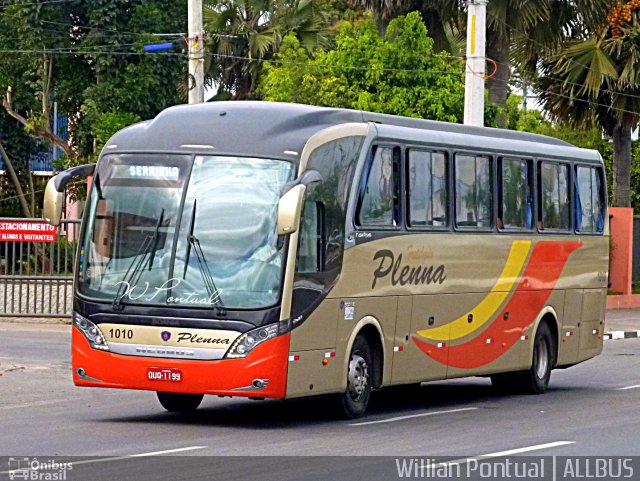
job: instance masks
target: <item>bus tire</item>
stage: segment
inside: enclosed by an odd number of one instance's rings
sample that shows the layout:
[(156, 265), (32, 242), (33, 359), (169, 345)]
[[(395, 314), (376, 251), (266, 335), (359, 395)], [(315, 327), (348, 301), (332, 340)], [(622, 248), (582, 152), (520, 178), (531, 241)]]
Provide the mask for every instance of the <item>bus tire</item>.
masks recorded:
[(543, 394), (548, 388), (551, 372), (555, 363), (557, 350), (557, 346), (548, 324), (544, 322), (540, 324), (536, 333), (534, 341), (532, 364), (530, 369), (518, 373), (518, 382), (520, 390), (527, 394)]
[(347, 390), (339, 395), (339, 411), (341, 416), (348, 419), (352, 419), (360, 417), (365, 413), (369, 400), (372, 388), (372, 359), (371, 348), (365, 337), (359, 335), (355, 340), (350, 354), (350, 358), (347, 371)]
[(157, 396), (160, 403), (168, 412), (190, 412), (196, 410), (200, 404), (204, 396), (203, 394), (190, 394), (166, 392), (157, 392)]

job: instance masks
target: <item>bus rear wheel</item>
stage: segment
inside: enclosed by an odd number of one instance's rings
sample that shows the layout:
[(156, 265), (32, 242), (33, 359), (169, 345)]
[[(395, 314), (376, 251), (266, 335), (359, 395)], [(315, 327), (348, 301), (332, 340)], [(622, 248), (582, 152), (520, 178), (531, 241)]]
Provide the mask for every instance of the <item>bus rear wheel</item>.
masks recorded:
[(532, 364), (528, 370), (491, 375), (491, 381), (493, 386), (498, 392), (507, 393), (543, 394), (548, 388), (551, 372), (556, 361), (557, 347), (555, 340), (547, 323), (543, 322), (538, 329), (534, 341), (534, 346)]
[(168, 412), (190, 412), (196, 410), (200, 404), (204, 396), (203, 394), (189, 394), (165, 392), (157, 392), (157, 396), (160, 403)]
[(557, 352), (557, 347), (556, 342), (547, 323), (543, 322), (539, 326), (534, 339), (533, 354), (531, 367), (527, 370), (510, 373), (495, 375), (491, 377), (493, 385), (500, 390), (516, 392), (527, 394), (543, 394), (548, 388), (551, 372), (555, 364)]
[(540, 325), (535, 335), (532, 364), (531, 368), (522, 372), (519, 379), (522, 390), (526, 393), (531, 394), (541, 394), (547, 391), (552, 370), (556, 360), (557, 346), (548, 324), (544, 321)]
[(369, 400), (372, 388), (372, 359), (371, 348), (364, 337), (358, 336), (355, 340), (351, 351), (347, 374), (347, 390), (339, 396), (339, 402), (340, 414), (347, 419), (353, 419), (361, 416), (365, 413)]

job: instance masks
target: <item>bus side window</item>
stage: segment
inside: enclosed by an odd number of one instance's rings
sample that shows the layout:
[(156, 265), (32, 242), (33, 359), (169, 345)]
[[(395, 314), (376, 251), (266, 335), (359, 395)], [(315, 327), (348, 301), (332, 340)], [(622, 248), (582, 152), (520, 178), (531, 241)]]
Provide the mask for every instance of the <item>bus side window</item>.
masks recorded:
[(576, 166), (574, 179), (575, 187), (575, 199), (574, 208), (576, 219), (576, 231), (586, 233), (596, 233), (603, 232), (604, 228), (604, 191), (603, 187), (601, 169), (593, 167), (581, 166)]
[(533, 220), (533, 195), (531, 183), (532, 176), (531, 161), (521, 159), (501, 158), (499, 172), (499, 214), (498, 225), (500, 229), (514, 230), (531, 229)]
[(313, 201), (306, 201), (304, 207), (301, 220), (298, 255), (297, 272), (306, 273), (320, 272), (324, 270), (324, 211), (324, 207), (321, 202)]
[(446, 154), (439, 152), (433, 152), (410, 149), (408, 153), (407, 171), (408, 187), (407, 197), (408, 205), (408, 226), (413, 227), (448, 227), (447, 203), (447, 185)]
[(399, 225), (399, 180), (400, 149), (391, 147), (374, 147), (373, 155), (365, 167), (361, 184), (361, 189), (357, 211), (357, 225), (364, 226), (393, 227)]
[(569, 198), (569, 166), (565, 164), (550, 162), (541, 162), (539, 170), (539, 180), (538, 184), (539, 200), (539, 228), (546, 230), (568, 230), (570, 227), (570, 218), (571, 216)]
[(477, 156), (456, 154), (454, 159), (455, 181), (455, 204), (456, 214), (455, 218), (457, 227), (486, 228), (491, 228), (493, 204), (492, 197), (493, 185), (491, 171), (491, 159), (486, 156)]

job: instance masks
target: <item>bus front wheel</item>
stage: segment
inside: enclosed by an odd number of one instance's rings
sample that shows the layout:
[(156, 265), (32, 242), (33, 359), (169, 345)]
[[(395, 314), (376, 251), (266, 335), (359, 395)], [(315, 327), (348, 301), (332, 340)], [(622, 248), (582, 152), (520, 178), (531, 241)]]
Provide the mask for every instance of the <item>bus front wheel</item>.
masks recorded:
[(200, 394), (189, 394), (165, 392), (157, 392), (157, 396), (160, 403), (168, 412), (188, 412), (193, 411), (199, 407), (204, 395)]
[(352, 419), (362, 416), (366, 410), (370, 397), (372, 386), (372, 367), (373, 369), (371, 349), (366, 339), (362, 336), (358, 336), (355, 340), (352, 348), (347, 373), (347, 390), (339, 396), (339, 402), (340, 412), (345, 418)]

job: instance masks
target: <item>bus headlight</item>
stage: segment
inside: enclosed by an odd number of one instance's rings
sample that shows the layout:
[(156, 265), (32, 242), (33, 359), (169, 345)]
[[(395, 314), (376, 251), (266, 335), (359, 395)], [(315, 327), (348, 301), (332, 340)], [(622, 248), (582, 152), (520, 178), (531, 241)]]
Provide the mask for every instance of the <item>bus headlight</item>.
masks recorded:
[(103, 335), (98, 326), (82, 316), (76, 313), (73, 313), (73, 324), (86, 338), (92, 348), (105, 351), (109, 351), (109, 348)]
[(247, 332), (240, 336), (231, 346), (225, 357), (228, 358), (242, 358), (247, 356), (251, 350), (260, 344), (278, 335), (278, 324), (272, 324), (270, 325), (261, 327)]

